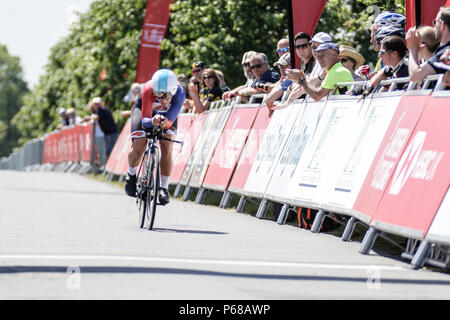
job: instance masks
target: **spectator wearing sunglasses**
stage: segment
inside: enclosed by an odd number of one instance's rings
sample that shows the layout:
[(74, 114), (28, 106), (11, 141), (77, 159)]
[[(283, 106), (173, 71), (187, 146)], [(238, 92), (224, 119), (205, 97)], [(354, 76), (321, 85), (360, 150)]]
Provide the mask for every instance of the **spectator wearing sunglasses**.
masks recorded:
[[(315, 61), (317, 61), (317, 58), (315, 50), (322, 44), (327, 43), (332, 43), (332, 39), (330, 35), (324, 32), (319, 32), (313, 36), (313, 37), (310, 41), (312, 51)], [(317, 86), (315, 87), (320, 87), (321, 83), (324, 79), (326, 75), (326, 72), (320, 64), (321, 63), (315, 63), (313, 68), (309, 76), (310, 84)]]
[[(370, 81), (366, 87), (362, 97), (363, 98), (365, 97), (378, 87), (379, 83), (383, 80), (406, 77), (409, 77), (409, 69), (406, 57), (408, 51), (405, 40), (398, 36), (390, 36), (381, 41), (381, 48), (379, 52), (379, 56), (382, 60), (384, 66)], [(398, 84), (396, 89), (401, 90), (405, 88), (407, 84)], [(380, 92), (388, 91), (390, 86), (380, 88)]]
[(284, 54), (288, 52), (289, 52), (290, 46), (289, 39), (287, 38), (282, 38), (284, 39), (280, 39), (277, 44), (277, 48), (276, 51), (279, 57), (280, 57)]
[(220, 86), (220, 80), (215, 70), (213, 69), (205, 69), (203, 73), (202, 88), (199, 94), (195, 87), (190, 87), (189, 92), (192, 99), (197, 112), (201, 113), (209, 109), (211, 102), (221, 100), (222, 94), (222, 90)]
[(289, 79), (299, 83), (310, 97), (316, 101), (320, 101), (324, 97), (331, 93), (336, 94), (344, 94), (349, 88), (336, 88), (336, 84), (339, 82), (352, 82), (353, 78), (349, 70), (346, 69), (341, 63), (338, 58), (339, 53), (339, 49), (333, 42), (325, 42), (314, 50), (317, 61), (326, 72), (326, 76), (321, 85), (320, 88), (313, 87), (302, 70), (292, 69), (286, 70)]
[(250, 63), (250, 67), (252, 71), (255, 76), (255, 78), (250, 88), (246, 88), (239, 90), (238, 94), (243, 97), (247, 97), (261, 92), (264, 88), (264, 84), (269, 83), (277, 83), (280, 79), (280, 75), (272, 69), (269, 65), (267, 56), (263, 53), (258, 53), (252, 57)]
[(222, 97), (225, 100), (232, 98), (238, 95), (239, 90), (246, 88), (251, 86), (255, 78), (255, 76), (251, 70), (250, 65), (250, 61), (253, 55), (257, 54), (256, 53), (255, 51), (249, 51), (244, 53), (241, 63), (246, 80), (247, 80), (245, 84), (237, 87), (229, 91), (225, 92), (224, 93)]
[[(440, 42), (439, 46), (436, 50), (432, 57), (427, 60), (427, 63), (421, 66), (416, 65), (412, 67), (414, 70), (411, 74), (411, 81), (416, 82), (420, 82), (430, 75), (437, 74), (441, 74), (446, 73), (445, 69), (437, 67), (436, 64), (447, 49), (450, 49), (450, 7), (441, 7), (433, 23), (436, 37)], [(416, 59), (413, 59), (412, 63), (417, 63)]]
[(365, 60), (363, 56), (357, 51), (353, 47), (345, 45), (341, 45), (339, 48), (339, 55), (338, 57), (343, 66), (349, 70), (352, 74), (354, 81), (363, 81), (364, 79), (355, 72), (360, 66), (364, 64)]

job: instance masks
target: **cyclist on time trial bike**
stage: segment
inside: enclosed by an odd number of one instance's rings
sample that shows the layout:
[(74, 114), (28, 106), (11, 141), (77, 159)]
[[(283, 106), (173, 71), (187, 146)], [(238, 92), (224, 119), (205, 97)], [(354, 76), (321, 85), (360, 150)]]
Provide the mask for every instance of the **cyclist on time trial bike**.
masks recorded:
[[(183, 88), (178, 82), (174, 72), (167, 69), (161, 69), (153, 74), (152, 79), (145, 84), (141, 93), (136, 100), (132, 108), (131, 115), (131, 134), (132, 144), (131, 149), (128, 155), (128, 170), (125, 187), (126, 194), (131, 197), (136, 197), (137, 168), (144, 153), (147, 145), (146, 130), (158, 126), (164, 129), (166, 138), (173, 139), (176, 134), (177, 124), (177, 117), (186, 98), (185, 92)], [(159, 197), (159, 203), (163, 205), (169, 203), (170, 199), (168, 190), (169, 180), (172, 168), (172, 143), (169, 141), (160, 140), (161, 156), (160, 166), (161, 178), (161, 185)]]

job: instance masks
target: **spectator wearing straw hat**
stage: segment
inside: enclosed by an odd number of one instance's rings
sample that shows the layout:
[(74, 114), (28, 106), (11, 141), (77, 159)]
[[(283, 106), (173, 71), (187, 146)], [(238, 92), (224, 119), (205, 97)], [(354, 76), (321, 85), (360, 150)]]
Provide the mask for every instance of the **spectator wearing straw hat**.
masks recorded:
[(360, 66), (364, 64), (365, 60), (363, 56), (357, 51), (353, 47), (346, 45), (341, 45), (339, 48), (339, 55), (338, 57), (343, 66), (349, 70), (352, 74), (354, 81), (363, 81), (364, 79), (355, 72)]

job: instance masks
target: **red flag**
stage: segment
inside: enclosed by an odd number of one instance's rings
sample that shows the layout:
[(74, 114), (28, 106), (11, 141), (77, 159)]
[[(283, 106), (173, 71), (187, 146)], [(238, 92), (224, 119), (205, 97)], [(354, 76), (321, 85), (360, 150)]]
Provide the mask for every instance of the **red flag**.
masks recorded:
[[(300, 32), (305, 32), (311, 35), (311, 38), (314, 33), (321, 16), (324, 8), (328, 0), (318, 0), (314, 1), (306, 0), (291, 0), (292, 2), (293, 31), (293, 36)], [(298, 56), (295, 55), (296, 62), (296, 66), (298, 66), (299, 60)]]
[(149, 80), (154, 72), (159, 69), (160, 51), (160, 45), (165, 35), (170, 14), (170, 5), (173, 0), (149, 0), (146, 7), (146, 11), (144, 20), (138, 61), (137, 65), (136, 82), (143, 83)]
[[(416, 26), (416, 15), (420, 15), (420, 24), (423, 26), (432, 26), (432, 23), (436, 16), (438, 12), (440, 7), (445, 6), (450, 6), (450, 0), (406, 0), (405, 7), (406, 15), (407, 19), (406, 30), (413, 26)], [(418, 5), (420, 5), (420, 12), (416, 12), (416, 2), (419, 1)]]

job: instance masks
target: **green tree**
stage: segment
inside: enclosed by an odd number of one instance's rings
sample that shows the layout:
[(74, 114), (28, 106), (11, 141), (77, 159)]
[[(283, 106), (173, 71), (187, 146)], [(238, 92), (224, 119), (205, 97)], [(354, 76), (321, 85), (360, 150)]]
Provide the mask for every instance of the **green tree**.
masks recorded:
[(0, 44), (0, 157), (9, 155), (17, 144), (18, 132), (15, 126), (11, 124), (11, 120), (21, 107), (23, 95), (27, 92), (27, 87), (26, 83), (23, 79), (22, 68), (20, 65), (20, 59), (9, 54), (6, 46)]
[(375, 65), (378, 58), (370, 43), (370, 27), (376, 15), (386, 10), (395, 12), (405, 14), (404, 0), (328, 0), (323, 13), (316, 29), (317, 32), (321, 31), (329, 33), (337, 44), (344, 44), (352, 46), (358, 50), (365, 58), (367, 63)]
[(162, 43), (161, 66), (171, 68), (176, 72), (190, 75), (190, 65), (194, 62), (199, 60), (204, 61), (207, 66), (222, 71), (229, 86), (234, 87), (245, 82), (241, 64), (242, 55), (247, 51), (251, 50), (265, 53), (273, 64), (277, 59), (275, 50), (278, 40), (288, 36), (287, 12), (285, 0), (264, 1), (260, 0), (179, 0), (173, 2), (168, 32)]
[[(147, 0), (103, 0), (93, 2), (87, 12), (79, 15), (79, 21), (73, 24), (68, 35), (60, 40), (52, 49), (44, 73), (31, 93), (25, 97), (24, 106), (14, 119), (14, 123), (19, 127), (22, 134), (20, 140), (21, 144), (32, 138), (38, 137), (49, 131), (56, 129), (61, 121), (57, 112), (59, 107), (74, 108), (79, 116), (83, 116), (89, 113), (87, 106), (90, 100), (95, 96), (101, 96), (105, 102), (111, 109), (118, 124), (122, 126), (124, 122), (120, 115), (120, 111), (130, 106), (124, 104), (123, 99), (135, 78), (139, 45)], [(106, 76), (100, 81), (102, 70), (106, 70)]]

